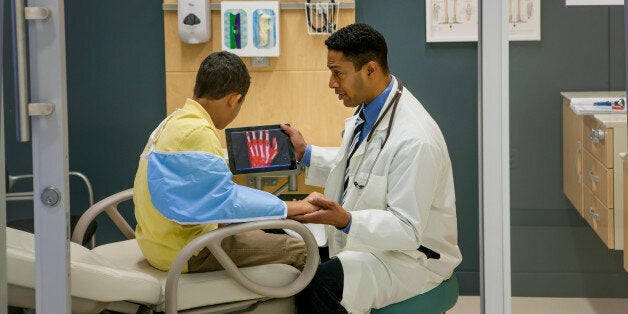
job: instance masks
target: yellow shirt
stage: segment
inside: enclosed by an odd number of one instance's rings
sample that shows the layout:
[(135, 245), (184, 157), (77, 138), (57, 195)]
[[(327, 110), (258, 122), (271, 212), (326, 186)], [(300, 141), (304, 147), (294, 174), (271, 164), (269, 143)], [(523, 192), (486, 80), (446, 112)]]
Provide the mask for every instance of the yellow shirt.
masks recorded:
[[(165, 218), (152, 204), (147, 181), (147, 159), (140, 158), (139, 164), (134, 183), (134, 201), (137, 224), (135, 234), (138, 243), (145, 257), (152, 266), (163, 271), (168, 271), (178, 252), (193, 239), (217, 228), (217, 224), (187, 225), (181, 225)], [(199, 151), (208, 152), (223, 157), (223, 150), (218, 138), (217, 131), (209, 115), (195, 100), (187, 99), (185, 103), (165, 125), (155, 143), (155, 150), (162, 151)], [(149, 146), (148, 143), (143, 152), (147, 153)], [(186, 266), (183, 272), (188, 272)]]

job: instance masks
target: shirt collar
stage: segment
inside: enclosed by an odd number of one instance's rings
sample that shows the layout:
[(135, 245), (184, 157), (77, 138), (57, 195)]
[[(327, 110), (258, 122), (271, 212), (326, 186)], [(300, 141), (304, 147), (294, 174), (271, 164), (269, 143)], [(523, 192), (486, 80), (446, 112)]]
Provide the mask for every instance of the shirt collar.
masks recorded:
[(391, 74), (391, 81), (385, 90), (373, 100), (364, 107), (365, 123), (365, 127), (364, 125), (365, 130), (370, 130), (374, 124), (382, 108), (392, 89), (395, 78)]
[(181, 109), (184, 110), (192, 112), (202, 117), (207, 121), (211, 128), (215, 130), (216, 129), (214, 124), (210, 116), (206, 110), (196, 101), (188, 98), (185, 103)]

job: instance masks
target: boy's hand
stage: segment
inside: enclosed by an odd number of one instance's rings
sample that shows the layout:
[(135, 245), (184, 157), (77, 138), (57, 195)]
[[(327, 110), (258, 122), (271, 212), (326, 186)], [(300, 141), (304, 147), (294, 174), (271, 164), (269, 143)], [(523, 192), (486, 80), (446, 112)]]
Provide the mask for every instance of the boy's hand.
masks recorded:
[(301, 215), (313, 212), (320, 210), (320, 208), (313, 204), (305, 200), (298, 201), (294, 200), (292, 201), (286, 201), (285, 204), (286, 202), (288, 208), (288, 212), (287, 216), (289, 217), (299, 215)]
[(339, 228), (343, 228), (347, 226), (352, 216), (338, 203), (329, 199), (322, 194), (317, 192), (312, 192), (306, 199), (310, 204), (320, 208), (320, 210), (293, 217), (290, 218), (303, 223), (310, 223), (325, 224), (335, 226)]

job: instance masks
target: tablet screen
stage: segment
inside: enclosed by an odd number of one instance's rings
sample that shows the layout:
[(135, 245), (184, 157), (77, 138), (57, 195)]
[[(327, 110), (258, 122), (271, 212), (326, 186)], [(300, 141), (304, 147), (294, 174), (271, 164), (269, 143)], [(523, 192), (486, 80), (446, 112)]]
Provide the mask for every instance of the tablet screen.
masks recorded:
[(293, 148), (288, 135), (283, 132), (278, 125), (267, 125), (263, 126), (258, 126), (234, 128), (225, 129), (230, 169), (233, 174), (238, 174), (258, 172), (265, 172), (296, 169), (296, 159)]

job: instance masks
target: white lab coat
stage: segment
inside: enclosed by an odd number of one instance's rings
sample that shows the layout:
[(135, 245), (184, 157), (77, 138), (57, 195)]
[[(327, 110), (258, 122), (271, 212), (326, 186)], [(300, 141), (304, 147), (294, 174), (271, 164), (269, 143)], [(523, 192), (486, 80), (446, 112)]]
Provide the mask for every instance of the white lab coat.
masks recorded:
[[(344, 272), (344, 289), (342, 303), (350, 313), (368, 313), (371, 308), (380, 308), (430, 290), (449, 277), (462, 258), (457, 242), (457, 227), (454, 188), (451, 164), (446, 145), (440, 130), (435, 122), (419, 102), (408, 90), (404, 88), (394, 119), (390, 136), (377, 159), (376, 155), (389, 126), (390, 110), (375, 130), (369, 146), (364, 139), (350, 160), (350, 179), (343, 207), (352, 213), (352, 222), (350, 232), (346, 234), (332, 226), (325, 226), (330, 255), (340, 258)], [(346, 162), (346, 151), (352, 138), (356, 115), (346, 119), (343, 141), (337, 153), (313, 145), (305, 184), (325, 187), (325, 196), (340, 202)], [(365, 158), (358, 175), (363, 177), (359, 182), (363, 183), (371, 171), (370, 178), (364, 189), (359, 189), (352, 184), (359, 164)], [(422, 245), (440, 254), (440, 259), (430, 259), (416, 249)], [(396, 81), (384, 106), (388, 106), (397, 87)]]

